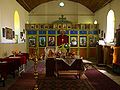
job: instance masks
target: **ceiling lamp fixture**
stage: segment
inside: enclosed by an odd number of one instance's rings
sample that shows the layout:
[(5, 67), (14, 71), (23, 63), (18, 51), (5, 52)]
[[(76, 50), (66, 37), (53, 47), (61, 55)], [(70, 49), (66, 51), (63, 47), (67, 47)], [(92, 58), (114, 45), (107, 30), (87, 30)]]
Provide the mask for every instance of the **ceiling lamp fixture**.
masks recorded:
[(97, 20), (96, 21), (95, 19), (94, 24), (97, 24)]
[(60, 2), (59, 5), (60, 7), (64, 7), (64, 2)]

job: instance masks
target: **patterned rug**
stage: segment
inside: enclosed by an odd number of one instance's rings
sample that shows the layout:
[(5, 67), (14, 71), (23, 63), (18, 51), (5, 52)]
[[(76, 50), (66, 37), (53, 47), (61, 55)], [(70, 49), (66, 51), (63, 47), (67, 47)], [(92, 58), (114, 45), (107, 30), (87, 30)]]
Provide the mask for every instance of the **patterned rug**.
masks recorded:
[[(38, 82), (39, 90), (120, 90), (120, 86), (112, 80), (105, 75), (100, 72), (92, 66), (90, 65), (86, 65), (87, 70), (85, 71), (85, 75), (82, 76), (82, 78), (78, 79), (74, 76), (73, 75), (71, 76), (64, 76), (57, 78), (59, 77), (46, 77), (45, 74), (45, 64), (41, 64), (41, 62), (38, 66), (39, 78)], [(33, 90), (35, 83), (33, 72), (33, 68), (34, 67), (30, 68), (27, 72), (23, 73), (21, 77), (17, 79), (15, 83), (6, 90)]]
[(7, 90), (33, 90), (33, 88), (35, 84), (34, 76), (33, 73), (24, 73), (21, 75), (22, 76), (18, 78), (14, 84), (10, 86)]
[(65, 77), (60, 78), (50, 77), (46, 77), (43, 79), (39, 79), (39, 90), (96, 90), (94, 88), (87, 79), (76, 79), (71, 76), (71, 79), (70, 77), (68, 78), (69, 77), (65, 78)]
[[(37, 68), (38, 72), (38, 73), (43, 74), (44, 73), (45, 75), (46, 70), (45, 65), (45, 61), (42, 61), (38, 62)], [(30, 67), (30, 68), (26, 70), (26, 73), (34, 73), (34, 65), (33, 65), (31, 66)]]
[[(39, 74), (38, 87), (39, 85), (39, 90), (95, 90), (94, 88), (90, 83), (86, 77), (86, 76), (83, 75), (82, 79), (76, 79), (75, 76), (66, 76), (68, 77), (64, 76), (59, 78), (55, 77), (45, 77), (45, 75), (41, 74), (40, 76)], [(34, 77), (32, 73), (25, 73), (21, 76), (23, 77), (18, 78), (15, 83), (11, 86), (10, 86), (8, 90), (33, 90), (35, 83)]]

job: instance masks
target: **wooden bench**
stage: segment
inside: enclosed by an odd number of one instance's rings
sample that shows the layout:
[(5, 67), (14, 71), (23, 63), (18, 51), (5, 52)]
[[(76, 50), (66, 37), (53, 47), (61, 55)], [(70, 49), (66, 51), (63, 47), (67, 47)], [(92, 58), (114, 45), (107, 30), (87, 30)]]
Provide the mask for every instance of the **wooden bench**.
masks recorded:
[(63, 75), (73, 75), (77, 77), (77, 75), (79, 79), (83, 73), (83, 71), (81, 70), (64, 70), (62, 71), (58, 71), (57, 73), (57, 77), (59, 77)]

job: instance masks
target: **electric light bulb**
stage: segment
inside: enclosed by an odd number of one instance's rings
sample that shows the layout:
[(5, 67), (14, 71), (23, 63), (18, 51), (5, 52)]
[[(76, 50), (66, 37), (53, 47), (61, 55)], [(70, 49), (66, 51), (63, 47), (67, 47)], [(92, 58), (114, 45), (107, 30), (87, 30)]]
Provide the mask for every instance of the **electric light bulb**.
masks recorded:
[(60, 7), (64, 7), (64, 2), (60, 2), (59, 5)]

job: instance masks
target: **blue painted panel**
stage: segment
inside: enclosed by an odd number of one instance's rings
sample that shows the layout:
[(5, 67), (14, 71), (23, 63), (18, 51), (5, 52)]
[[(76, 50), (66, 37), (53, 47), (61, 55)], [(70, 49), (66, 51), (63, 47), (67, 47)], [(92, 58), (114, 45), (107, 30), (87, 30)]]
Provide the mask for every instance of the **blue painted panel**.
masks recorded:
[(92, 34), (98, 34), (98, 31), (94, 30), (96, 31), (90, 31), (87, 33)]
[(27, 31), (27, 34), (37, 34), (37, 31), (31, 30), (32, 31)]
[(69, 34), (69, 30), (66, 30), (65, 34)]
[(71, 29), (70, 34), (78, 34), (78, 31), (72, 30)]
[(40, 32), (39, 30), (39, 34), (46, 34), (46, 31), (41, 30)]
[(48, 30), (48, 34), (56, 34), (56, 31), (52, 30)]
[(87, 31), (80, 31), (79, 34), (87, 34)]
[(89, 31), (88, 34), (93, 34), (93, 31)]
[(98, 34), (98, 31), (94, 30), (96, 31), (93, 31), (93, 34)]

